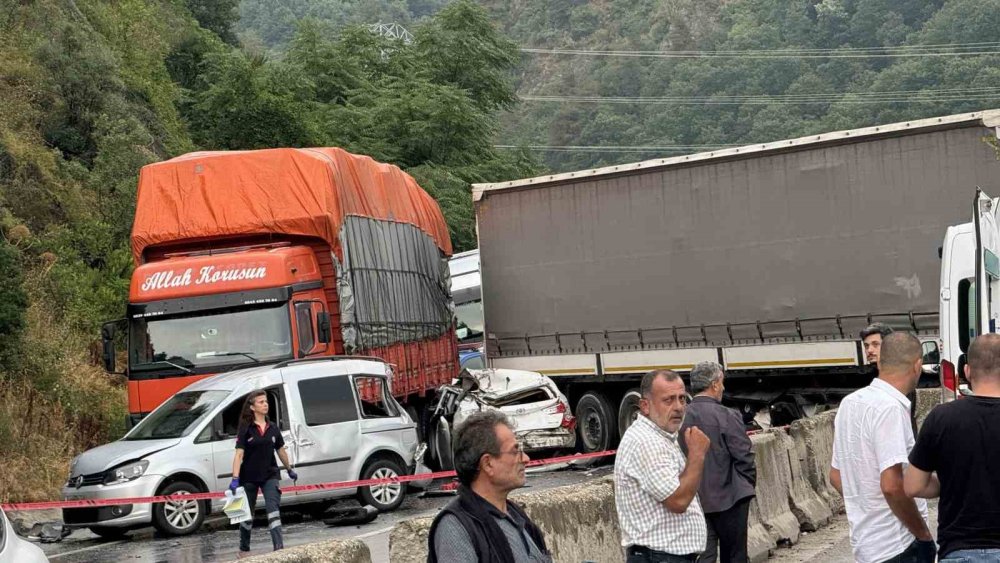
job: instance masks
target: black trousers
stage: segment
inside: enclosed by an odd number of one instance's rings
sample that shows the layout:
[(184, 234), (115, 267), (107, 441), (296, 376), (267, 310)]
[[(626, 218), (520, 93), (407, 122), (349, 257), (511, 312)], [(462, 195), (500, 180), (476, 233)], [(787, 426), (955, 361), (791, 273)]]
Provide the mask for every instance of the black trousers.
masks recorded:
[(713, 563), (720, 558), (722, 563), (746, 563), (748, 559), (747, 547), (749, 506), (752, 496), (737, 502), (733, 507), (724, 511), (705, 514), (707, 529), (707, 542), (705, 550), (698, 559), (699, 563)]
[(685, 563), (697, 561), (698, 554), (678, 555), (650, 549), (643, 546), (633, 545), (626, 548), (626, 563)]

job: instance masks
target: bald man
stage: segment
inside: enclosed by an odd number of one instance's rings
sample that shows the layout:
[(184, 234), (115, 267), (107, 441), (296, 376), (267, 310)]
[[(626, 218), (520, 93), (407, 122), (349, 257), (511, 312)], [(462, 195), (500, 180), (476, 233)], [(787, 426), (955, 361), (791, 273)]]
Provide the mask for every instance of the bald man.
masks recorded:
[(912, 335), (896, 332), (883, 337), (878, 362), (878, 377), (868, 386), (852, 393), (842, 401), (836, 416), (833, 454), (830, 481), (844, 498), (850, 529), (850, 538), (855, 560), (860, 563), (933, 563), (936, 548), (927, 525), (927, 506), (924, 500), (915, 501), (906, 495), (903, 486), (903, 474), (914, 439), (909, 416), (911, 405), (906, 395), (915, 389), (922, 370), (920, 341)]
[(938, 528), (939, 555), (941, 563), (962, 562), (1000, 561), (1000, 525), (997, 514), (1000, 509), (1000, 480), (996, 477), (1000, 467), (1000, 334), (986, 334), (975, 339), (968, 349), (965, 373), (974, 394), (934, 408), (924, 422), (909, 458), (910, 464), (905, 473), (905, 491), (911, 497), (928, 498), (939, 497)]

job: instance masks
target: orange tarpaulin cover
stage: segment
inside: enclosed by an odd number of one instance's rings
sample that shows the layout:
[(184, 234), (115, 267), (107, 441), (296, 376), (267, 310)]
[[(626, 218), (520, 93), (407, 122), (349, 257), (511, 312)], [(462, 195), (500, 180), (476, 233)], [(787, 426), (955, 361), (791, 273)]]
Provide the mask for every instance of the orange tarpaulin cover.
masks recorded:
[(136, 212), (131, 239), (132, 254), (138, 265), (147, 247), (186, 240), (246, 235), (279, 234), (319, 237), (337, 248), (337, 238), (344, 216), (354, 215), (412, 224), (429, 235), (446, 255), (451, 255), (452, 248), (446, 223), (438, 205), (410, 176), (395, 166), (376, 162), (371, 157), (354, 155), (338, 148), (282, 149), (249, 151), (197, 152), (143, 167), (139, 180)]

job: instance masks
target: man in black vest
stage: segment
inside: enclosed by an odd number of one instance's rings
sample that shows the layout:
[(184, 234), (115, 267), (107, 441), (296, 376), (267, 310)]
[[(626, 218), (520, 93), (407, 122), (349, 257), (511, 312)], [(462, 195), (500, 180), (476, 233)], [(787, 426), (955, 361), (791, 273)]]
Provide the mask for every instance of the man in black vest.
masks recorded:
[(447, 505), (435, 519), (430, 530), (428, 563), (460, 561), (477, 561), (483, 563), (551, 563), (552, 559), (541, 532), (520, 507), (508, 500), (508, 494), (525, 485), (525, 464), (529, 459), (518, 442), (505, 415), (496, 411), (484, 411), (473, 414), (455, 430), (453, 446), (456, 473), (461, 484), (457, 498)]

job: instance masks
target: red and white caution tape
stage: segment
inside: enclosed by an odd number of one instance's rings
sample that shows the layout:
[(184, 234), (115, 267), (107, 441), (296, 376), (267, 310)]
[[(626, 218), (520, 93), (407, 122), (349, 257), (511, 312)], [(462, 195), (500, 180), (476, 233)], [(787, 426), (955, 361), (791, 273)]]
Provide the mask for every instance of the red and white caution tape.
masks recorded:
[[(4, 512), (53, 509), (111, 506), (137, 504), (210, 500), (224, 498), (224, 492), (178, 494), (157, 496), (105, 499), (94, 499), (5, 504), (1, 505)], [(402, 476), (394, 478), (361, 480), (281, 487), (282, 493), (303, 492), (352, 488), (456, 477), (455, 470)], [(563, 456), (540, 460), (529, 461), (526, 465), (533, 467), (609, 456), (615, 454), (615, 449), (601, 452)]]
[[(4, 504), (0, 506), (5, 512), (54, 509), (111, 506), (154, 503), (210, 500), (224, 498), (224, 492), (210, 492), (206, 493), (193, 493), (140, 497), (105, 499), (93, 499)], [(373, 479), (303, 485), (296, 485), (281, 488), (282, 493), (302, 492), (354, 488), (378, 485), (402, 483), (456, 477), (455, 470), (402, 476), (385, 479)], [(525, 465), (533, 467), (611, 456), (615, 454), (617, 450), (608, 450), (599, 452), (562, 456), (538, 460), (531, 460)], [(749, 431), (748, 436), (771, 430), (788, 428), (788, 425), (763, 430)]]

